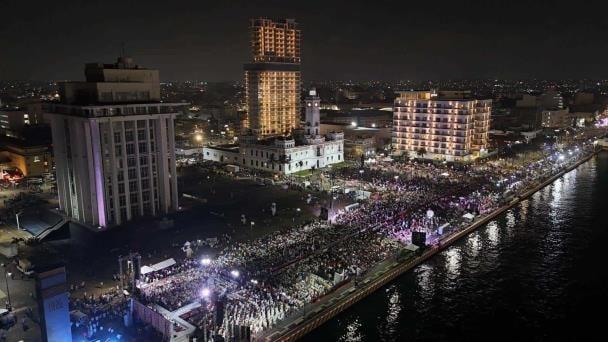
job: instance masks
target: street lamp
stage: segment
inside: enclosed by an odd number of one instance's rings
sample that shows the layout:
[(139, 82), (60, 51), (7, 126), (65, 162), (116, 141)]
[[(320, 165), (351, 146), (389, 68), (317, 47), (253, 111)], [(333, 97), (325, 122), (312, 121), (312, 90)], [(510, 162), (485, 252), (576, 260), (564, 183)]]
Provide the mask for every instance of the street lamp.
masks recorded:
[[(201, 305), (201, 307), (203, 311), (203, 316), (204, 318), (207, 312), (207, 300), (209, 299), (211, 292), (208, 288), (203, 288), (200, 293)], [(207, 330), (207, 325), (206, 320), (207, 319), (203, 318), (203, 340), (204, 342), (208, 341)]]
[(22, 212), (20, 211), (15, 214), (16, 219), (17, 229), (20, 230), (20, 225), (19, 216)]
[(362, 188), (362, 178), (364, 171), (365, 170), (361, 169), (359, 170), (360, 176), (359, 189), (361, 192)]
[(3, 271), (6, 284), (7, 298), (6, 308), (8, 311), (12, 311), (12, 306), (11, 302), (9, 285), (8, 281), (8, 277), (12, 276), (10, 272), (7, 272), (7, 265), (5, 264), (1, 264), (4, 269)]

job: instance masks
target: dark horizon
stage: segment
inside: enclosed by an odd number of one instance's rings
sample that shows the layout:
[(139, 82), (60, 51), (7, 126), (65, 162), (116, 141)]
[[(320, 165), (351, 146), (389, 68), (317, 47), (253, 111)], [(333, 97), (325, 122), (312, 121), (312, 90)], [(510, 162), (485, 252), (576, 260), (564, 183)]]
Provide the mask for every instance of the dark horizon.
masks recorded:
[(0, 80), (82, 80), (85, 62), (113, 62), (120, 53), (124, 41), (126, 53), (142, 66), (159, 69), (163, 81), (205, 80), (210, 82), (243, 80), (243, 64), (250, 59), (248, 19), (259, 16), (296, 18), (302, 30), (303, 40), (302, 76), (304, 81), (320, 80), (387, 81), (407, 80), (500, 79), (516, 80), (535, 79), (607, 79), (608, 71), (604, 56), (608, 53), (607, 26), (600, 2), (586, 3), (576, 7), (567, 2), (469, 1), (422, 4), (409, 4), (380, 1), (361, 3), (345, 1), (300, 1), (286, 4), (282, 1), (236, 1), (229, 3), (207, 3), (199, 1), (182, 1), (165, 6), (165, 2), (88, 1), (84, 3), (72, 0), (59, 3), (36, 1), (24, 3), (13, 1), (0, 5), (4, 18), (0, 25), (0, 39), (5, 45), (0, 63)]

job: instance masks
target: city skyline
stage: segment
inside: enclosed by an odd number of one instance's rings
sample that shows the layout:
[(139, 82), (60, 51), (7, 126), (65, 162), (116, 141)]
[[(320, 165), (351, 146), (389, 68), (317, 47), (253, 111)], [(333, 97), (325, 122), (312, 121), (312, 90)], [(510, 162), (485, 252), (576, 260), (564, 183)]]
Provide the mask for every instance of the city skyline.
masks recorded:
[(334, 6), (320, 2), (295, 2), (287, 4), (272, 1), (215, 3), (184, 1), (166, 8), (155, 2), (121, 4), (120, 8), (108, 2), (97, 2), (25, 5), (13, 2), (2, 5), (4, 13), (28, 13), (27, 17), (9, 15), (0, 26), (0, 40), (9, 46), (0, 62), (0, 79), (44, 80), (78, 79), (81, 70), (72, 67), (86, 61), (108, 60), (118, 55), (124, 42), (126, 54), (135, 57), (144, 64), (163, 70), (161, 80), (203, 79), (210, 81), (230, 81), (242, 79), (242, 70), (238, 67), (248, 60), (248, 41), (247, 26), (250, 18), (262, 16), (272, 18), (295, 18), (306, 33), (302, 50), (304, 79), (365, 80), (495, 78), (607, 78), (608, 72), (601, 57), (608, 51), (608, 45), (603, 38), (608, 28), (601, 17), (597, 2), (575, 7), (558, 2), (550, 4), (511, 2), (404, 4), (388, 2), (373, 3), (335, 2)]
[(232, 1), (70, 0), (54, 2), (8, 0), (0, 4), (0, 40), (4, 48), (0, 60), (0, 266), (0, 341), (59, 342), (92, 341), (158, 342), (209, 341), (301, 341), (572, 340), (592, 340), (602, 334), (600, 310), (608, 305), (608, 280), (600, 243), (608, 238), (603, 222), (608, 184), (608, 67), (605, 61), (608, 28), (599, 1), (574, 3), (494, 0), (449, 2), (236, 0)]

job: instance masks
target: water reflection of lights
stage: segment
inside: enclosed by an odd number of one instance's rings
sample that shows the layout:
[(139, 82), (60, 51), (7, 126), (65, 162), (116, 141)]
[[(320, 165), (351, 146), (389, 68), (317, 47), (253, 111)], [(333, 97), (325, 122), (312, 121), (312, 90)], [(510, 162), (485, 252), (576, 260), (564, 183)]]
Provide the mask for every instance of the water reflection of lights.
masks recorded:
[(389, 298), (388, 311), (386, 319), (386, 324), (387, 324), (386, 328), (389, 333), (393, 333), (398, 326), (399, 320), (398, 321), (399, 315), (402, 309), (402, 305), (399, 292), (396, 287), (391, 289), (391, 293)]
[(507, 222), (507, 227), (510, 228), (514, 227), (516, 223), (515, 216), (513, 212), (513, 210), (508, 210), (506, 214)]
[(551, 188), (551, 198), (549, 202), (550, 212), (550, 217), (553, 221), (559, 219), (559, 209), (563, 194), (565, 182), (563, 177), (556, 180), (553, 184)]
[(520, 216), (520, 220), (521, 222), (525, 222), (527, 217), (528, 212), (528, 208), (530, 204), (530, 202), (529, 200), (525, 200), (520, 203), (520, 210), (519, 212)]
[(432, 291), (432, 287), (431, 276), (433, 272), (433, 268), (430, 266), (426, 264), (422, 264), (422, 265), (418, 267), (417, 276), (418, 284), (420, 287), (422, 291), (420, 292), (424, 293), (427, 293)]
[(478, 255), (481, 250), (482, 245), (481, 245), (480, 241), (480, 237), (478, 232), (476, 232), (471, 235), (470, 236), (467, 242), (467, 243), (469, 247), (470, 254), (474, 257)]
[(358, 318), (355, 318), (354, 320), (349, 323), (346, 327), (346, 332), (338, 341), (349, 342), (363, 341), (363, 336), (361, 332), (361, 329), (362, 325)]
[(499, 241), (499, 229), (498, 225), (496, 221), (492, 221), (487, 225), (488, 239), (493, 246), (497, 245)]
[(446, 267), (449, 273), (458, 275), (460, 268), (460, 263), (461, 259), (460, 248), (454, 247), (448, 249), (445, 253), (446, 261)]
[(511, 235), (512, 232), (514, 227), (516, 226), (516, 219), (514, 211), (511, 209), (512, 210), (508, 210), (506, 214), (506, 233), (507, 235)]

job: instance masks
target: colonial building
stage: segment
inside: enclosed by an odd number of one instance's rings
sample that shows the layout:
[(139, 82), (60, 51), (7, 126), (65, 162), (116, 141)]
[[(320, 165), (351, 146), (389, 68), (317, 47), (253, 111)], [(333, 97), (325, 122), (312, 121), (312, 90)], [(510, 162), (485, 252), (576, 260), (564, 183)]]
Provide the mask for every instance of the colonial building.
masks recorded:
[(306, 120), (303, 128), (295, 130), (293, 136), (285, 137), (275, 137), (260, 139), (252, 135), (240, 137), (239, 145), (209, 146), (205, 147), (203, 151), (204, 159), (229, 164), (239, 165), (245, 167), (280, 174), (289, 174), (304, 170), (323, 168), (329, 165), (339, 163), (344, 160), (344, 136), (342, 132), (331, 132), (324, 136), (320, 135), (320, 116), (319, 112), (320, 100), (315, 90), (310, 90), (310, 96), (305, 99), (305, 114)]

